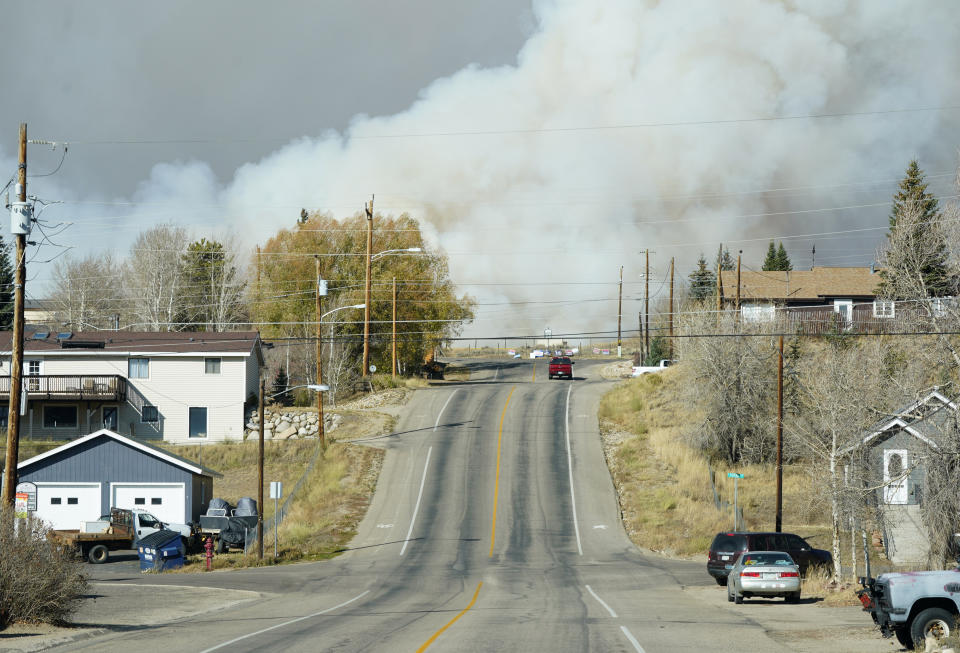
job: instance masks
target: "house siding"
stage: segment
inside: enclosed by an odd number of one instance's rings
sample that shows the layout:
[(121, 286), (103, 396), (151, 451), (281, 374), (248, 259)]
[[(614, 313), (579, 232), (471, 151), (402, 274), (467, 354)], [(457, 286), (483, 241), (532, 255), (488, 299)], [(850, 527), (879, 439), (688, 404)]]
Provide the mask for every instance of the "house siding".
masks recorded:
[[(907, 478), (908, 485), (907, 492), (907, 505), (913, 505), (922, 503), (925, 474), (922, 466), (915, 463), (917, 453), (927, 451), (926, 446), (906, 431), (899, 430), (891, 434), (879, 437), (869, 444), (869, 458), (870, 468), (875, 471), (875, 485), (883, 484), (884, 450), (899, 449), (908, 451), (908, 466), (913, 466)], [(880, 487), (876, 492), (876, 500), (881, 506), (884, 502), (884, 488)]]

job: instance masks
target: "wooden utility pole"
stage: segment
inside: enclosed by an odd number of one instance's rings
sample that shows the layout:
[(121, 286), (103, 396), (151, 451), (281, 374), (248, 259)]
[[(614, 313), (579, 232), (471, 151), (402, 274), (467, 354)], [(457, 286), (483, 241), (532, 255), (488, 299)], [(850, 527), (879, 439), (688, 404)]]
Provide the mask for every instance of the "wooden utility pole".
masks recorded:
[(669, 335), (670, 339), (669, 348), (669, 355), (672, 360), (674, 356), (674, 266), (674, 257), (671, 257), (670, 268), (669, 306)]
[(723, 300), (722, 265), (723, 258), (722, 255), (722, 245), (721, 243), (720, 254), (718, 254), (717, 269), (717, 286), (716, 321), (718, 328), (721, 320), (721, 315), (723, 308), (722, 304)]
[(392, 344), (391, 348), (392, 352), (392, 365), (391, 370), (392, 378), (395, 379), (397, 370), (397, 333), (396, 329), (397, 313), (397, 294), (396, 277), (393, 277), (392, 308)]
[(638, 322), (639, 330), (638, 332), (640, 340), (640, 351), (641, 359), (640, 364), (643, 365), (645, 360), (645, 354), (643, 344), (644, 330), (643, 319), (643, 315), (642, 311), (638, 311)]
[(737, 312), (737, 315), (739, 315), (741, 304), (741, 265), (742, 251), (738, 253), (737, 264), (737, 283), (735, 299), (735, 308)]
[(650, 333), (649, 314), (649, 249), (645, 250), (646, 255), (645, 274), (645, 299), (644, 320), (646, 327), (644, 344), (646, 352), (646, 356), (650, 357), (650, 344), (649, 337)]
[[(322, 384), (322, 325), (321, 321), (322, 315), (322, 298), (321, 289), (320, 258), (315, 256), (316, 266), (316, 317), (317, 321), (316, 332), (316, 384)], [(323, 392), (317, 390), (318, 430), (318, 437), (321, 449), (325, 449), (325, 429), (323, 407)]]
[(621, 329), (622, 323), (622, 296), (623, 274), (623, 265), (620, 268), (619, 288), (618, 305), (618, 327), (617, 350), (617, 354), (618, 358), (622, 356), (622, 333)]
[(259, 517), (257, 525), (257, 539), (258, 559), (263, 559), (263, 517), (264, 495), (264, 442), (265, 416), (264, 412), (265, 394), (265, 379), (261, 378), (260, 382), (258, 406), (259, 412), (259, 438), (258, 461), (258, 509)]
[(372, 243), (373, 229), (373, 211), (374, 199), (372, 195), (370, 202), (365, 205), (367, 224), (366, 259), (365, 288), (364, 331), (362, 370), (362, 377), (366, 378), (369, 372), (369, 343), (371, 300)]
[(776, 518), (775, 528), (776, 532), (782, 532), (782, 441), (783, 419), (783, 336), (780, 334), (779, 341), (778, 372), (778, 382), (777, 397), (778, 405), (776, 471), (777, 475), (776, 484)]
[[(22, 384), (24, 313), (24, 297), (26, 273), (25, 258), (26, 234), (16, 234), (14, 313), (11, 354), (11, 364), (5, 468), (5, 483), (3, 489), (3, 507), (14, 508), (18, 479), (17, 469), (18, 459)], [(21, 123), (19, 130), (19, 164), (16, 178), (17, 201), (24, 204), (27, 200), (26, 188), (27, 152), (27, 123)]]

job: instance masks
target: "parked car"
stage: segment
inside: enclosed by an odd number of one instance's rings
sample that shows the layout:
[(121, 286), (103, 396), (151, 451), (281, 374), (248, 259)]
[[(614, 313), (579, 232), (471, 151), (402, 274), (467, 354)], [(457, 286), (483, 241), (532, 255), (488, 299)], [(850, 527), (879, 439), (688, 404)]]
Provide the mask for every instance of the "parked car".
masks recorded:
[(727, 578), (739, 554), (748, 551), (778, 551), (786, 553), (796, 562), (802, 575), (812, 566), (829, 566), (834, 563), (830, 552), (812, 547), (802, 538), (792, 533), (762, 532), (722, 532), (715, 536), (708, 552), (707, 570), (720, 586), (727, 584)]
[(801, 586), (800, 569), (791, 557), (783, 552), (759, 551), (740, 553), (729, 574), (727, 588), (728, 601), (741, 604), (744, 599), (758, 596), (769, 597), (782, 597), (788, 602), (794, 603), (799, 601), (801, 594)]
[(960, 568), (947, 570), (881, 574), (878, 578), (860, 578), (864, 588), (857, 593), (864, 610), (868, 611), (884, 637), (895, 635), (898, 641), (909, 650), (913, 650), (915, 644), (923, 644), (928, 636), (940, 641), (956, 633), (960, 611)]

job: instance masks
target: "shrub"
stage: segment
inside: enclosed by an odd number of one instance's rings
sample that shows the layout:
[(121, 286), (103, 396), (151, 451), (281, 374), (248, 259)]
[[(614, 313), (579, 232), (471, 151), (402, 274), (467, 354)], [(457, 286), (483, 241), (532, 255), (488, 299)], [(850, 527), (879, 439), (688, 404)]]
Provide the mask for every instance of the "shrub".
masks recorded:
[(45, 538), (47, 530), (38, 520), (19, 520), (17, 529), (9, 511), (4, 510), (0, 515), (0, 603), (0, 629), (13, 622), (62, 624), (76, 608), (87, 587), (87, 578), (82, 569), (82, 564), (71, 551), (55, 546)]

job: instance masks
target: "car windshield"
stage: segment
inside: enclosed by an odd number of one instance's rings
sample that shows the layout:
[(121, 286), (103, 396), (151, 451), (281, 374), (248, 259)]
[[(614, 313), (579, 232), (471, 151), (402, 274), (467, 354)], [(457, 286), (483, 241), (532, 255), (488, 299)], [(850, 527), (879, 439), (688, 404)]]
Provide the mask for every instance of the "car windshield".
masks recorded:
[(794, 564), (793, 560), (787, 554), (779, 553), (761, 553), (757, 554), (745, 554), (743, 558), (743, 566), (753, 565), (770, 566), (790, 566)]

